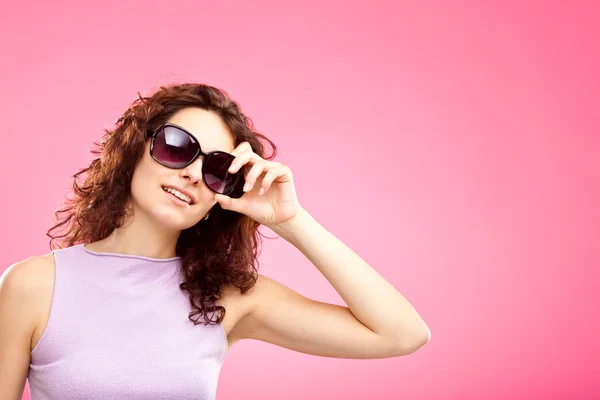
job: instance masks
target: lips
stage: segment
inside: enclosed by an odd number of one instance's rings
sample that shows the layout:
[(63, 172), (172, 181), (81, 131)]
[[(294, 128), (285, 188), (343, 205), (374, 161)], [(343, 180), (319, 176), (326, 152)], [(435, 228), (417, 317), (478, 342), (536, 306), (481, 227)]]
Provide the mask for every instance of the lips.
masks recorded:
[(186, 202), (187, 201), (181, 199), (172, 193), (170, 193), (166, 191), (165, 192), (169, 195), (170, 195), (179, 202), (181, 202), (183, 204), (190, 205), (190, 203)]
[[(189, 197), (191, 200), (190, 205), (194, 205), (196, 202), (196, 197), (191, 193), (180, 187), (168, 185), (163, 185), (162, 188), (165, 191), (166, 188), (174, 189)], [(172, 194), (172, 193), (167, 192), (167, 193)], [(181, 200), (184, 202), (186, 201)]]

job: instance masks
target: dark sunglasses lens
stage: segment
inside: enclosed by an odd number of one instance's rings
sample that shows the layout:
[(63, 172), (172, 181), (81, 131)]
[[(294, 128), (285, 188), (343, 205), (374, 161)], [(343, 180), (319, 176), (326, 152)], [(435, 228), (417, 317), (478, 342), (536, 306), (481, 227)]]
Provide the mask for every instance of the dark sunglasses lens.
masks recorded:
[(193, 137), (175, 127), (167, 126), (160, 130), (154, 140), (153, 153), (154, 157), (166, 166), (173, 168), (178, 168), (189, 162), (197, 153), (199, 149), (199, 145)]
[(236, 198), (241, 196), (244, 180), (243, 169), (234, 174), (231, 174), (227, 171), (234, 159), (234, 157), (227, 153), (221, 152), (213, 152), (205, 160), (203, 164), (204, 179), (206, 184), (213, 190), (218, 193), (227, 195)]

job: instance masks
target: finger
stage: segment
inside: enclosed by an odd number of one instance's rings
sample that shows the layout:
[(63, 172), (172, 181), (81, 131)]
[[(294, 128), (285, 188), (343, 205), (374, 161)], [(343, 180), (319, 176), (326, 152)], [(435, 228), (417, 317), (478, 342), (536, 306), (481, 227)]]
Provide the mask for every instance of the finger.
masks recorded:
[(264, 177), (260, 186), (260, 190), (258, 192), (259, 195), (265, 194), (271, 187), (271, 185), (276, 178), (278, 177), (281, 172), (279, 167), (275, 167), (268, 170)]
[(243, 142), (242, 142), (229, 154), (236, 156), (246, 152), (247, 151), (252, 151), (252, 148), (249, 142), (245, 141)]
[(269, 168), (269, 164), (265, 161), (259, 161), (253, 165), (251, 169), (245, 178), (246, 183), (243, 189), (246, 192), (251, 191), (254, 186), (258, 178), (265, 170)]
[(222, 209), (243, 213), (245, 206), (246, 202), (241, 199), (233, 199), (228, 196), (220, 194), (215, 194), (215, 199), (220, 205)]
[(259, 196), (265, 193), (269, 190), (271, 186), (273, 181), (278, 177), (283, 175), (286, 173), (284, 165), (279, 164), (279, 165), (269, 168), (263, 179), (261, 184), (261, 188), (259, 192)]
[(256, 161), (261, 158), (250, 150), (245, 152), (238, 155), (232, 162), (228, 170), (229, 173), (236, 173), (243, 166), (251, 162)]

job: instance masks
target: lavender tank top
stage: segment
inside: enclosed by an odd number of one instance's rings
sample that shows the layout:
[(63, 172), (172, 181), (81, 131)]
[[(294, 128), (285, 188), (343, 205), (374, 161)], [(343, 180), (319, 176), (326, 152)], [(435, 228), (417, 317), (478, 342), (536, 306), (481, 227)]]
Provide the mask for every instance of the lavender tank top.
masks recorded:
[(55, 262), (55, 283), (48, 325), (32, 352), (28, 378), (31, 400), (62, 399), (131, 399), (214, 399), (221, 367), (227, 352), (227, 339), (222, 325), (195, 325), (187, 318), (191, 309), (187, 293), (179, 289), (181, 257), (162, 259), (112, 253), (95, 253), (81, 244), (53, 251)]

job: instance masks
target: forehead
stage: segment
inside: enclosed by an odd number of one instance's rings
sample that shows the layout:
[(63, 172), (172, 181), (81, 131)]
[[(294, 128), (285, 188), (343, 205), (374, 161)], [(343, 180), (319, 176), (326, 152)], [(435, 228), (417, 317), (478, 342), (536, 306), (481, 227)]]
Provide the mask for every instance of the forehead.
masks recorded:
[(204, 152), (209, 152), (215, 150), (230, 152), (235, 148), (235, 143), (234, 138), (228, 127), (216, 113), (195, 107), (178, 110), (167, 122), (171, 122), (182, 127), (195, 136)]

